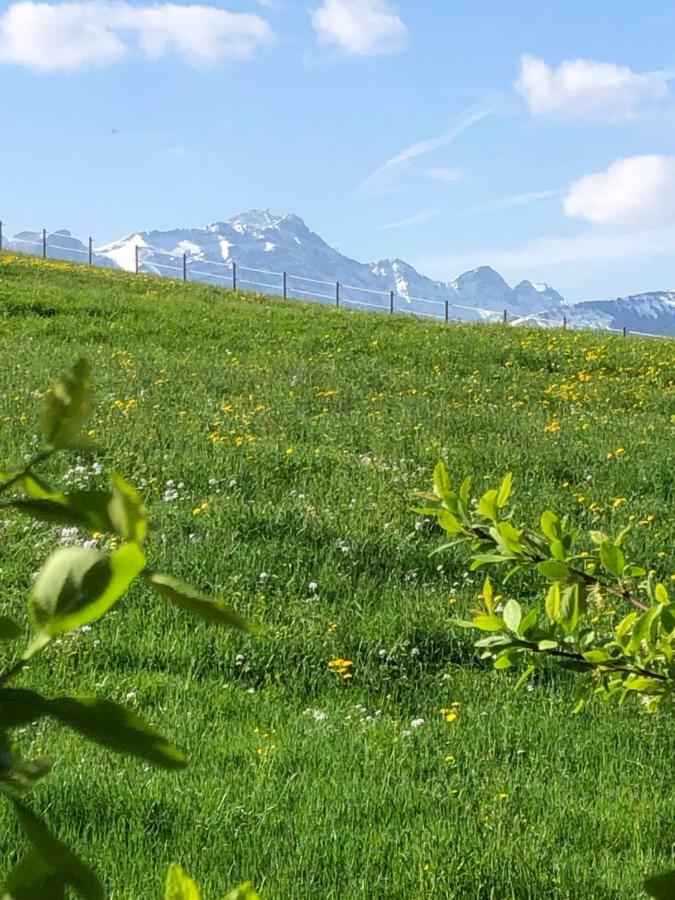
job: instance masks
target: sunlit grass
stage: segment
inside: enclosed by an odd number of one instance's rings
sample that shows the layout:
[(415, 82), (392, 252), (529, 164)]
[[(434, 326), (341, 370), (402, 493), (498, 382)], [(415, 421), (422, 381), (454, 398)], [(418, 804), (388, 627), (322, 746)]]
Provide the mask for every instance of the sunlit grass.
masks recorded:
[[(631, 705), (570, 716), (573, 680), (550, 674), (517, 695), (510, 679), (478, 663), (466, 635), (454, 632), (448, 620), (473, 602), (478, 586), (460, 553), (429, 557), (441, 537), (410, 510), (412, 490), (426, 488), (436, 459), (483, 484), (515, 472), (517, 517), (533, 521), (546, 505), (573, 514), (584, 528), (635, 525), (631, 553), (668, 581), (673, 573), (673, 343), (491, 326), (450, 326), (348, 312), (47, 262), (0, 254), (0, 462), (21, 460), (37, 433), (37, 392), (80, 354), (91, 360), (98, 391), (91, 433), (102, 449), (100, 473), (89, 458), (50, 468), (57, 483), (97, 485), (112, 468), (141, 485), (154, 523), (150, 551), (156, 561), (256, 618), (265, 632), (255, 639), (215, 632), (166, 607), (141, 587), (92, 631), (65, 638), (27, 676), (51, 692), (89, 690), (132, 705), (188, 750), (191, 768), (172, 776), (108, 755), (45, 723), (35, 744), (59, 759), (54, 775), (34, 793), (33, 802), (101, 873), (115, 898), (155, 898), (167, 863), (176, 859), (215, 897), (247, 877), (269, 898), (474, 898), (627, 900), (638, 896), (642, 874), (667, 867), (672, 849), (672, 727)], [(4, 602), (21, 615), (32, 574), (60, 534), (16, 519), (0, 520), (0, 573)], [(8, 864), (18, 836), (5, 813), (1, 847)]]

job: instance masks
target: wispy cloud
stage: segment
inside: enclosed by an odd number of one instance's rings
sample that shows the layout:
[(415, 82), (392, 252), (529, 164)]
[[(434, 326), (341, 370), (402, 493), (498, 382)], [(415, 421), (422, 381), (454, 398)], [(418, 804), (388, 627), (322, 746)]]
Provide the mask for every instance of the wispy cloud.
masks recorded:
[(564, 192), (559, 189), (553, 189), (541, 191), (529, 192), (497, 198), (497, 199), (476, 205), (469, 210), (470, 213), (481, 213), (497, 211), (526, 205), (548, 199), (561, 197)]
[(576, 265), (586, 263), (603, 263), (675, 254), (675, 227), (669, 227), (618, 232), (614, 230), (601, 232), (593, 231), (574, 236), (550, 236), (537, 239), (509, 249), (497, 248), (480, 250), (465, 254), (435, 257), (418, 262), (420, 268), (433, 271), (436, 277), (446, 277), (450, 274), (488, 264), (500, 271), (508, 273), (545, 267)]
[(440, 213), (441, 209), (423, 209), (402, 220), (387, 224), (379, 227), (379, 230), (388, 230), (400, 228), (418, 226), (427, 222)]
[(439, 136), (413, 144), (384, 162), (362, 182), (362, 189), (372, 189), (380, 185), (387, 175), (391, 174), (408, 162), (443, 148), (447, 146), (468, 129), (493, 113), (491, 109), (483, 109), (483, 110), (466, 113), (448, 130)]
[(455, 182), (460, 180), (463, 178), (463, 174), (459, 169), (450, 167), (443, 168), (441, 167), (427, 169), (426, 173), (427, 177), (436, 180), (449, 183)]

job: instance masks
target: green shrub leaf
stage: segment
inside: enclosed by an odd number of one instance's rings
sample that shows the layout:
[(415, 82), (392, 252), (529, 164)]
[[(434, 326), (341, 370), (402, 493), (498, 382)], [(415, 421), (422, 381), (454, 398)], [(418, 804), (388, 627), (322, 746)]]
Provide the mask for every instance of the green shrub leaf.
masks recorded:
[(190, 878), (187, 875), (180, 866), (176, 864), (172, 864), (169, 868), (167, 875), (165, 889), (165, 900), (201, 900), (201, 893), (196, 883)]
[(110, 519), (116, 531), (124, 541), (134, 541), (140, 544), (145, 540), (148, 530), (148, 520), (146, 508), (137, 490), (119, 475), (115, 473), (111, 476), (112, 494), (109, 506)]
[(42, 423), (43, 431), (47, 444), (56, 449), (82, 449), (91, 447), (92, 441), (81, 431), (91, 412), (92, 406), (92, 387), (89, 366), (82, 358), (70, 371), (63, 374), (54, 384), (45, 396), (43, 406)]
[(208, 623), (230, 627), (253, 634), (259, 633), (259, 627), (238, 614), (222, 601), (206, 597), (192, 587), (169, 575), (151, 572), (145, 575), (147, 581), (153, 589), (166, 599)]
[(145, 567), (145, 556), (138, 545), (130, 543), (122, 546), (108, 557), (96, 551), (78, 547), (66, 547), (56, 550), (44, 565), (37, 578), (30, 596), (31, 611), (40, 630), (48, 635), (56, 635), (82, 626), (98, 619), (111, 609)]

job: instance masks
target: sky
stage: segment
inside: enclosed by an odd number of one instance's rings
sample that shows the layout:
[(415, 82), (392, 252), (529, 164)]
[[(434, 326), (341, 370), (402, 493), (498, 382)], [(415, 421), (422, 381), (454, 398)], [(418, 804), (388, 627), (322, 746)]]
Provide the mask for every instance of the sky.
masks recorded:
[(468, 269), (491, 264), (512, 284), (522, 279), (549, 283), (572, 301), (675, 288), (675, 13), (672, 0), (592, 0), (471, 0), (205, 0), (194, 4), (144, 0), (0, 1), (0, 215), (8, 234), (24, 229), (65, 229), (101, 244), (141, 229), (204, 225), (255, 207), (296, 214), (329, 243), (362, 262), (400, 257), (431, 277), (446, 281)]

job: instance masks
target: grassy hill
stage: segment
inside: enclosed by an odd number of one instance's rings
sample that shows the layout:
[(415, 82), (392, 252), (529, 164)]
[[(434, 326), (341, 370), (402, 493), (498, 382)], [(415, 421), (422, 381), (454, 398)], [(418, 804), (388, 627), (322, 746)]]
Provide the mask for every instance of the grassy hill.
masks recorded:
[[(93, 425), (104, 472), (72, 459), (67, 484), (102, 485), (110, 468), (141, 484), (155, 525), (149, 548), (157, 563), (222, 596), (265, 626), (259, 639), (215, 632), (162, 605), (141, 586), (91, 632), (69, 635), (38, 662), (24, 682), (49, 680), (52, 691), (91, 690), (134, 706), (187, 750), (192, 766), (184, 773), (167, 775), (130, 760), (118, 776), (116, 760), (45, 722), (33, 749), (57, 748), (69, 757), (32, 796), (52, 826), (97, 867), (115, 898), (153, 898), (169, 861), (179, 861), (215, 899), (234, 883), (249, 877), (268, 898), (456, 898), (460, 900), (627, 900), (638, 897), (642, 875), (668, 867), (675, 830), (672, 812), (672, 720), (645, 715), (638, 706), (594, 707), (572, 717), (573, 679), (554, 674), (515, 694), (512, 678), (479, 664), (466, 634), (454, 631), (448, 620), (471, 605), (480, 586), (460, 553), (429, 557), (441, 536), (410, 511), (412, 490), (427, 488), (439, 457), (457, 474), (475, 473), (478, 486), (514, 471), (518, 517), (533, 521), (546, 506), (574, 514), (585, 528), (634, 526), (633, 553), (668, 580), (673, 570), (673, 342), (485, 326), (450, 326), (332, 309), (0, 254), (0, 465), (21, 459), (37, 430), (36, 392), (82, 354), (93, 366), (98, 398)], [(4, 604), (22, 617), (31, 576), (59, 535), (15, 518), (0, 520), (0, 578)], [(11, 815), (3, 807), (0, 850), (7, 861), (19, 838)], [(344, 682), (327, 664), (338, 657), (353, 660), (353, 680)], [(460, 716), (449, 725), (439, 711), (457, 702)]]

